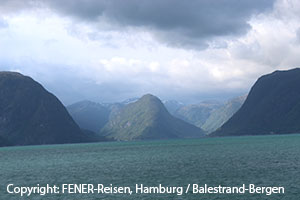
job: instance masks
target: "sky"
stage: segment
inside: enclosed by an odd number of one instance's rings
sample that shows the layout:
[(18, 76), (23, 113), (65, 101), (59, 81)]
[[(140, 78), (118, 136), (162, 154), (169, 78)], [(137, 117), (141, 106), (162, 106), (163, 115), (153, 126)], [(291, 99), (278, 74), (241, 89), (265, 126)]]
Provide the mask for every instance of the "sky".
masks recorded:
[(178, 0), (21, 0), (0, 0), (0, 71), (16, 71), (33, 78), (54, 94), (66, 105), (82, 100), (90, 100), (98, 102), (114, 102), (151, 93), (165, 100), (173, 99), (187, 103), (194, 103), (211, 99), (225, 99), (246, 94), (260, 76), (278, 70), (285, 70), (300, 66), (300, 0), (192, 0), (188, 1)]

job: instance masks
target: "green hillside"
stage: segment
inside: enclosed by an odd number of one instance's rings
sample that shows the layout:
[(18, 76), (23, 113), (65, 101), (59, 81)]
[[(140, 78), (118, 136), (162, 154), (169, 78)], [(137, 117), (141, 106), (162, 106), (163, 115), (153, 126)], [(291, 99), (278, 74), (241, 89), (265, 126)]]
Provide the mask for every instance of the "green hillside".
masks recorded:
[(202, 130), (194, 126), (172, 116), (169, 113), (160, 100), (156, 97), (149, 94), (145, 95), (135, 102), (127, 105), (121, 109), (120, 113), (110, 120), (106, 126), (102, 129), (101, 134), (105, 135), (108, 137), (113, 138), (117, 140), (123, 140), (127, 141), (132, 140), (163, 139), (178, 138), (195, 138), (200, 137), (204, 135)]

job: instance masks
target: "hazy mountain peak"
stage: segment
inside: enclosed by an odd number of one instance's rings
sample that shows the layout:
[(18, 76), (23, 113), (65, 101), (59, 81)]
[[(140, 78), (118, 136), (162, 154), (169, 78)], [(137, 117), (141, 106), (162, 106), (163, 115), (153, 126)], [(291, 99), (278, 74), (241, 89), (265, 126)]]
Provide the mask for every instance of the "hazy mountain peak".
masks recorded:
[(125, 100), (119, 103), (122, 104), (127, 105), (128, 104), (136, 102), (139, 98), (135, 97), (131, 98)]
[(161, 101), (159, 98), (151, 94), (146, 94), (142, 96), (139, 100), (150, 100)]
[(151, 94), (145, 94), (147, 95), (143, 95), (140, 99), (139, 98), (137, 102), (141, 102), (156, 103), (158, 105), (163, 105), (162, 101), (157, 97)]
[(84, 100), (77, 102), (67, 106), (69, 108), (76, 107), (78, 109), (86, 107), (105, 107), (102, 104), (88, 100)]

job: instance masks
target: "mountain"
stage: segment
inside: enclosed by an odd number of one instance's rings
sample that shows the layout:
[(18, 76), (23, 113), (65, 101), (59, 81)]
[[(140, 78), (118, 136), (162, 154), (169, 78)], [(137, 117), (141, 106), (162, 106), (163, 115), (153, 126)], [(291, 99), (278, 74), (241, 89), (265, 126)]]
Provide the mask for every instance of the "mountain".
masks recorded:
[(276, 71), (270, 74), (260, 77), (251, 89), (251, 90), (246, 100), (240, 109), (219, 129), (212, 134), (215, 136), (240, 135), (251, 135), (274, 134), (300, 133), (300, 68), (295, 69), (284, 71)]
[(212, 111), (205, 123), (200, 127), (209, 134), (210, 133), (216, 130), (220, 127), (238, 111), (244, 102), (247, 96), (245, 95), (243, 96), (242, 96), (231, 99), (224, 104), (219, 107), (219, 108), (212, 110)]
[(163, 101), (163, 103), (167, 110), (168, 110), (170, 114), (174, 115), (178, 109), (179, 109), (184, 106), (184, 104), (175, 100), (165, 100), (167, 101)]
[(88, 139), (90, 141), (96, 142), (100, 142), (113, 141), (113, 139), (105, 137), (106, 136), (102, 136), (95, 132), (90, 130), (85, 129), (81, 129), (82, 131)]
[(119, 103), (125, 105), (136, 102), (139, 98), (135, 97), (131, 98), (125, 100)]
[(160, 139), (183, 138), (193, 138), (200, 137), (204, 135), (202, 130), (194, 126), (172, 116), (169, 113), (161, 101), (156, 97), (152, 95), (148, 94), (142, 97), (137, 101), (133, 103), (129, 104), (122, 108), (119, 114), (109, 121), (107, 125), (102, 129), (102, 134), (107, 136), (107, 137), (125, 141), (134, 140)]
[(85, 101), (81, 101), (68, 106), (67, 105), (67, 109), (70, 114), (75, 121), (80, 127), (80, 128), (84, 130), (88, 130), (96, 133), (100, 133), (99, 132), (109, 120), (113, 118), (120, 113), (120, 111), (123, 107), (127, 105), (128, 104), (122, 103), (106, 103), (102, 104), (86, 100)]
[(14, 145), (25, 145), (48, 144), (71, 143), (85, 142), (89, 141), (81, 131), (60, 101), (52, 94), (47, 91), (38, 83), (31, 78), (15, 72), (0, 72), (0, 141), (4, 141), (5, 145), (9, 144)]
[(107, 105), (107, 107), (109, 110), (110, 111), (109, 116), (109, 120), (113, 119), (115, 116), (119, 115), (120, 111), (121, 113), (122, 108), (126, 106), (125, 104), (119, 103), (114, 103)]
[(200, 127), (204, 124), (211, 114), (213, 110), (219, 107), (220, 107), (221, 104), (219, 102), (213, 101), (205, 101), (198, 104), (190, 105), (183, 106), (178, 109), (174, 112), (173, 113), (174, 116), (181, 119), (198, 127)]
[(81, 129), (85, 129), (90, 130), (96, 133), (100, 131), (108, 121), (109, 119), (110, 112), (109, 108), (106, 107), (98, 103), (93, 102), (89, 101), (81, 101), (68, 106), (67, 105), (67, 109), (70, 114), (75, 121), (80, 127)]
[(11, 146), (11, 143), (10, 143), (6, 140), (4, 138), (0, 137), (0, 147), (9, 146)]

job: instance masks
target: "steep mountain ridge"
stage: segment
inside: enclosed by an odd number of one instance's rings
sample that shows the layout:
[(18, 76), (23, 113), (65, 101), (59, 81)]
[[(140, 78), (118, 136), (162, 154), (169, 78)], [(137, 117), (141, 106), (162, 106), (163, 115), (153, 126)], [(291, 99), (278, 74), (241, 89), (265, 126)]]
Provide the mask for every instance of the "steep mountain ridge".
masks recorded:
[(47, 144), (72, 143), (83, 142), (87, 142), (88, 140), (70, 116), (65, 108), (59, 100), (55, 96), (44, 89), (44, 87), (29, 77), (16, 72), (0, 72), (0, 137), (8, 143), (14, 145), (24, 145)]
[(283, 71), (276, 71), (270, 74), (265, 75), (259, 78), (251, 89), (251, 90), (246, 100), (243, 105), (236, 114), (235, 114), (219, 129), (212, 134), (216, 136), (239, 135), (251, 135), (274, 134), (300, 133), (300, 68)]
[(167, 110), (159, 99), (153, 95), (147, 94), (142, 97), (137, 101), (128, 105), (121, 109), (120, 113), (110, 120), (106, 126), (102, 130), (102, 134), (104, 134), (108, 137), (113, 138), (117, 140), (136, 140), (159, 139), (182, 138), (192, 138), (199, 137), (203, 136), (203, 131), (196, 127), (172, 116)]

